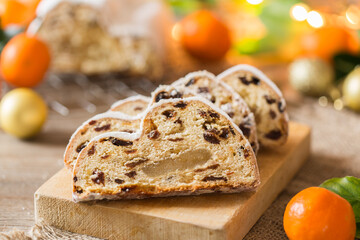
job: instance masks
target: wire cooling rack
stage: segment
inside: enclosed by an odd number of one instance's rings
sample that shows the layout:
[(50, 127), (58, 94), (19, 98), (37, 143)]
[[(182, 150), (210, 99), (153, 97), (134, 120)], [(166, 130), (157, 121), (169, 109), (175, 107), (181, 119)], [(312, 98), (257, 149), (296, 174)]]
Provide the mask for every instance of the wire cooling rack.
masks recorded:
[[(127, 77), (112, 75), (108, 75), (94, 76), (90, 77), (82, 74), (60, 74), (48, 73), (42, 84), (34, 89), (37, 92), (43, 97), (48, 105), (50, 110), (55, 112), (63, 116), (69, 115), (72, 110), (76, 110), (83, 109), (90, 113), (96, 113), (97, 109), (105, 106), (109, 107), (113, 103), (118, 100), (131, 96), (139, 94), (149, 96), (151, 92), (158, 86), (151, 81), (143, 77)], [(12, 89), (8, 84), (3, 84), (1, 96)]]

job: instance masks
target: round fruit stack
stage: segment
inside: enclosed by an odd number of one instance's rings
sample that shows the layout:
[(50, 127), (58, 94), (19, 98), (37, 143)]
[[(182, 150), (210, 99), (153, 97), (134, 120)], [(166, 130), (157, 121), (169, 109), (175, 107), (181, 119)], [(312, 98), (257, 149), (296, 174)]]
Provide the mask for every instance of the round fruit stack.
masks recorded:
[(20, 88), (12, 90), (5, 95), (1, 101), (0, 118), (2, 129), (6, 132), (16, 137), (24, 139), (32, 137), (40, 131), (45, 121), (47, 114), (47, 107), (43, 99), (37, 93), (30, 89), (38, 85), (42, 82), (50, 63), (50, 56), (49, 51), (45, 43), (33, 36), (22, 33), (12, 38), (5, 46), (1, 54), (0, 67), (3, 79), (12, 86)]

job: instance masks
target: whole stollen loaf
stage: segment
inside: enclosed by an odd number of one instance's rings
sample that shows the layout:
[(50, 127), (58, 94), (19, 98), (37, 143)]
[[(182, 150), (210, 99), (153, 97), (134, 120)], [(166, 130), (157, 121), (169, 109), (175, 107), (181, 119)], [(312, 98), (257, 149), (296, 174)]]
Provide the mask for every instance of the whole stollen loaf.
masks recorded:
[(210, 102), (199, 97), (192, 97), (184, 99), (163, 100), (147, 109), (141, 124), (139, 133), (133, 134), (128, 133), (112, 132), (97, 136), (81, 151), (74, 168), (73, 179), (73, 197), (75, 201), (80, 201), (104, 199), (125, 199), (198, 194), (216, 192), (240, 192), (246, 190), (254, 190), (260, 183), (259, 173), (255, 155), (248, 140), (244, 137), (240, 129), (232, 121), (227, 114)]
[(51, 70), (57, 73), (80, 73), (88, 75), (115, 74), (135, 76), (145, 76), (154, 81), (162, 77), (163, 71), (162, 57), (158, 45), (162, 44), (162, 36), (166, 30), (159, 20), (163, 17), (165, 9), (160, 1), (153, 1), (144, 7), (142, 13), (138, 14), (141, 9), (134, 4), (127, 3), (123, 0), (41, 0), (36, 11), (36, 18), (30, 25), (27, 31), (31, 34), (35, 34), (49, 45), (52, 57)]

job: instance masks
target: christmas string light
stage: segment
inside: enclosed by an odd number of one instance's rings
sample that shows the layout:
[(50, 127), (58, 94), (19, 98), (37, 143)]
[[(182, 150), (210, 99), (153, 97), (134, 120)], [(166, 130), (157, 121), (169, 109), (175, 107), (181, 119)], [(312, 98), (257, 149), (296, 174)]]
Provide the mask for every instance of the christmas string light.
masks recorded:
[(253, 5), (257, 5), (263, 2), (263, 0), (247, 0), (247, 2)]
[(353, 29), (359, 29), (360, 27), (360, 11), (359, 7), (355, 6), (356, 5), (353, 5), (349, 6), (345, 13), (345, 17), (348, 23), (349, 23), (348, 26)]
[(298, 21), (303, 21), (307, 19), (308, 12), (308, 8), (307, 5), (303, 4), (299, 3), (301, 4), (296, 4), (291, 8), (290, 12), (290, 16), (294, 19)]
[(180, 41), (181, 35), (180, 25), (181, 24), (177, 23), (172, 27), (171, 34), (172, 38), (176, 41)]
[(309, 6), (303, 3), (297, 3), (291, 7), (290, 12), (289, 11), (290, 16), (293, 20), (301, 22), (306, 20), (308, 24), (312, 27), (317, 28), (323, 27), (325, 25), (325, 21), (331, 23), (336, 23), (345, 27), (356, 30), (360, 29), (360, 7), (355, 5), (351, 5), (347, 7), (346, 11), (341, 12), (341, 14), (324, 13), (310, 9)]
[(316, 11), (310, 11), (308, 14), (307, 19), (306, 19), (309, 24), (313, 27), (315, 28), (319, 28), (323, 26), (324, 24), (324, 20), (320, 13), (319, 13)]
[(309, 24), (311, 26), (315, 28), (319, 28), (323, 26), (324, 24), (324, 20), (322, 16), (319, 12), (312, 10), (313, 11), (309, 11), (309, 7), (305, 4), (301, 3), (293, 5), (290, 10), (290, 15), (294, 20), (298, 21), (302, 21), (306, 20)]

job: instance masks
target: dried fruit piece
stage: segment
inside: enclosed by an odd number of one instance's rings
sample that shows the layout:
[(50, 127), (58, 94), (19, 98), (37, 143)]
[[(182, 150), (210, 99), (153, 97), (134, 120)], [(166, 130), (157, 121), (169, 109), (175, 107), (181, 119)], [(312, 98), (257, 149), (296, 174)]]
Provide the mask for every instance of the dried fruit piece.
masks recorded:
[(89, 125), (93, 125), (98, 121), (94, 120), (91, 120), (89, 123)]
[(220, 117), (218, 113), (210, 111), (208, 111), (209, 116), (213, 118), (219, 119), (219, 117)]
[(125, 182), (125, 181), (121, 179), (118, 179), (118, 178), (114, 180), (116, 182), (114, 183), (121, 184)]
[(109, 139), (113, 145), (118, 146), (128, 146), (133, 145), (133, 142), (129, 141), (125, 141), (120, 139), (114, 138), (110, 137), (112, 138), (109, 138)]
[(88, 154), (89, 156), (94, 154), (95, 152), (95, 145), (94, 145), (88, 150)]
[(86, 147), (87, 143), (88, 142), (85, 142), (81, 144), (76, 148), (76, 152), (79, 153), (80, 153), (82, 149)]
[(99, 127), (95, 127), (94, 130), (98, 132), (101, 131), (106, 131), (110, 129), (111, 125), (110, 124), (106, 124), (106, 125)]
[(211, 181), (223, 181), (227, 182), (228, 179), (222, 176), (221, 177), (213, 176), (207, 176), (203, 178), (202, 181), (206, 181), (204, 182)]
[(169, 99), (170, 97), (168, 93), (164, 91), (159, 93), (158, 93), (155, 98), (155, 101), (158, 102), (163, 99)]
[(229, 131), (230, 132), (228, 128), (223, 128), (222, 127), (221, 132), (219, 136), (220, 137), (226, 139), (227, 139), (229, 135)]
[(207, 113), (205, 111), (198, 109), (197, 110), (201, 117), (206, 118), (207, 117)]
[(167, 111), (163, 111), (162, 114), (163, 115), (167, 117), (165, 118), (171, 118), (176, 115), (176, 112), (173, 110), (165, 110)]
[(250, 128), (246, 123), (241, 123), (239, 126), (239, 127), (242, 131), (244, 135), (244, 136), (248, 138), (250, 134), (251, 129)]
[(194, 84), (195, 82), (195, 78), (191, 78), (185, 85), (187, 87)]
[(156, 130), (152, 130), (148, 135), (148, 138), (151, 139), (156, 139), (160, 136), (160, 132)]
[(184, 109), (187, 105), (187, 104), (183, 102), (180, 102), (176, 104), (173, 106), (179, 108)]
[(95, 169), (92, 174), (91, 179), (94, 183), (99, 184), (100, 184), (104, 185), (105, 177), (103, 172), (97, 169)]
[(272, 110), (271, 111), (270, 109), (269, 114), (272, 119), (275, 119), (276, 117), (276, 112)]
[(276, 140), (282, 137), (282, 135), (281, 131), (277, 130), (273, 130), (271, 131), (265, 135), (265, 137), (273, 140)]
[(285, 111), (286, 107), (285, 103), (283, 101), (279, 101), (278, 104), (278, 108), (281, 113), (283, 113)]
[(264, 97), (266, 101), (268, 104), (272, 104), (276, 102), (276, 99), (269, 97), (271, 96), (265, 95), (264, 96)]
[(125, 150), (125, 153), (130, 154), (138, 152), (137, 151), (137, 149), (132, 149), (130, 150)]
[(239, 76), (239, 79), (243, 84), (248, 85), (252, 84), (259, 85), (260, 83), (260, 79), (254, 76), (251, 76), (251, 80), (248, 80), (246, 76)]
[(210, 91), (208, 87), (199, 87), (198, 89), (198, 93), (209, 93)]
[(217, 169), (220, 165), (218, 164), (214, 164), (209, 166), (205, 168), (202, 168), (196, 169), (193, 171), (198, 172), (202, 172), (208, 170), (208, 169), (213, 170)]
[(137, 175), (136, 171), (132, 171), (124, 174), (130, 178), (134, 178), (135, 175)]
[(203, 132), (203, 136), (205, 140), (213, 144), (219, 144), (220, 142), (221, 141), (217, 138), (216, 134), (208, 130), (204, 133)]
[(179, 117), (178, 119), (173, 122), (181, 125), (183, 124), (183, 122)]

